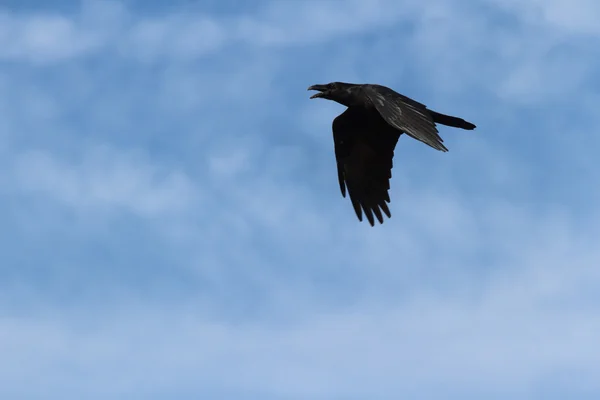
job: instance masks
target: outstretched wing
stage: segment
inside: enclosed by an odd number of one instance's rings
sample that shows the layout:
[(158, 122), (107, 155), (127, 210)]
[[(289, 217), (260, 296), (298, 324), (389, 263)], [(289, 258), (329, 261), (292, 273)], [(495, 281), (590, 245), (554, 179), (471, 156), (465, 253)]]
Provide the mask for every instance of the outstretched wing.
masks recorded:
[(346, 188), (358, 219), (362, 221), (363, 211), (370, 224), (374, 226), (374, 216), (383, 224), (383, 212), (390, 218), (391, 214), (387, 204), (390, 200), (388, 191), (390, 187), (391, 172), (393, 165), (394, 150), (401, 133), (389, 125), (380, 117), (376, 111), (350, 107), (334, 119), (332, 126), (339, 184), (342, 195), (346, 197)]
[(380, 114), (387, 123), (414, 138), (430, 146), (435, 149), (445, 152), (449, 150), (442, 144), (443, 140), (439, 135), (433, 118), (426, 106), (405, 96), (398, 93), (391, 89), (380, 85), (371, 84), (363, 86), (364, 93)]

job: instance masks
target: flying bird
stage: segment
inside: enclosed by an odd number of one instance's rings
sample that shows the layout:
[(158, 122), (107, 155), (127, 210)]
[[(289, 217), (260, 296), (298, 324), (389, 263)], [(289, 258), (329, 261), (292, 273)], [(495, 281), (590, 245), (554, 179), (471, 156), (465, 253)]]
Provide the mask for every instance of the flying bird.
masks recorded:
[(347, 190), (352, 204), (359, 221), (363, 221), (363, 212), (372, 227), (375, 223), (374, 216), (383, 225), (383, 213), (390, 219), (391, 214), (387, 203), (390, 203), (389, 192), (394, 150), (400, 135), (404, 133), (440, 151), (448, 152), (439, 133), (435, 123), (467, 130), (472, 130), (477, 126), (460, 118), (439, 113), (429, 109), (424, 105), (385, 86), (374, 84), (356, 84), (341, 82), (333, 82), (313, 85), (307, 89), (319, 91), (309, 98), (320, 98), (334, 101), (348, 108), (333, 120), (332, 127), (339, 185), (343, 198)]

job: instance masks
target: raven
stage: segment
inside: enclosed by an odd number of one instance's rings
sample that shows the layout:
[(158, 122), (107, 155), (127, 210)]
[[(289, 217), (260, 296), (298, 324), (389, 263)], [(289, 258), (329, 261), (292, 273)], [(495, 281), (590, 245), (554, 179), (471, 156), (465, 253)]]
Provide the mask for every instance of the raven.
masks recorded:
[(477, 126), (460, 118), (443, 114), (430, 110), (424, 105), (382, 85), (372, 84), (356, 84), (341, 82), (332, 82), (327, 84), (312, 85), (307, 89), (319, 91), (309, 98), (320, 98), (332, 100), (349, 108), (334, 119), (332, 125), (335, 155), (337, 164), (338, 179), (342, 196), (346, 198), (346, 188), (359, 221), (363, 220), (363, 211), (371, 226), (375, 225), (373, 213), (381, 224), (383, 224), (382, 210), (391, 219), (391, 214), (387, 204), (390, 200), (389, 195), (391, 173), (394, 150), (400, 135), (404, 133), (440, 151), (447, 152), (435, 123), (467, 130), (472, 130)]

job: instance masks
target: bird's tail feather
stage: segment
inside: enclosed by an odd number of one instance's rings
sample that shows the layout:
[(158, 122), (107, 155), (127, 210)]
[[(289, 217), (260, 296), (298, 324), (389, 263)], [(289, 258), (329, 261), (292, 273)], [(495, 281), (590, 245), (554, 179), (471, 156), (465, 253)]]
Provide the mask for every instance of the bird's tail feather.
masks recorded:
[(439, 113), (434, 111), (430, 111), (433, 118), (434, 122), (448, 126), (465, 129), (466, 130), (472, 130), (477, 126), (461, 118), (451, 116)]

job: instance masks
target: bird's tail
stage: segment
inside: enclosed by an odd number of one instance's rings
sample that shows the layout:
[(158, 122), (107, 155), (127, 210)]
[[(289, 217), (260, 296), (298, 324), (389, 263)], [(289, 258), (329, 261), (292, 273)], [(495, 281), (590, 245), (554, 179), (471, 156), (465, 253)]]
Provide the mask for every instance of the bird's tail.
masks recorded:
[(477, 126), (461, 118), (451, 116), (439, 113), (434, 111), (430, 111), (433, 118), (434, 122), (448, 126), (465, 129), (466, 130), (472, 130)]

